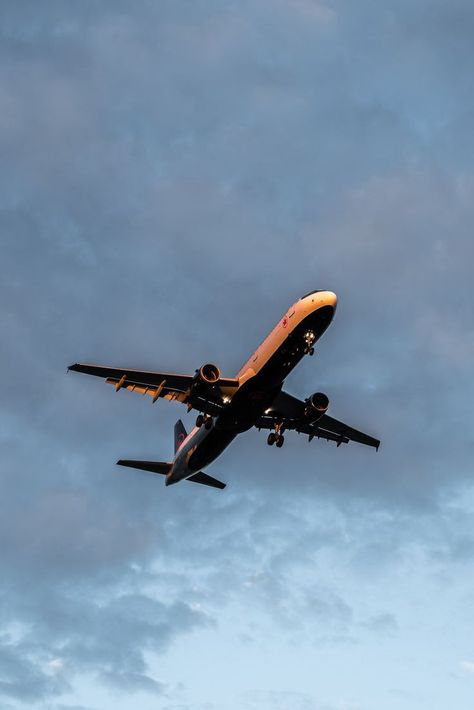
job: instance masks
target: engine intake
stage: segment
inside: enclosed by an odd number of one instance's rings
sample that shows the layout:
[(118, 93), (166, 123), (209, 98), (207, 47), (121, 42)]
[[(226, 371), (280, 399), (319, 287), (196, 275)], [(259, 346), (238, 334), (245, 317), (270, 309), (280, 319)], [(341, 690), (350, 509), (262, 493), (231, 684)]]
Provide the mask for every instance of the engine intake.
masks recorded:
[(202, 366), (198, 371), (197, 376), (201, 383), (208, 385), (212, 385), (218, 382), (220, 378), (220, 372), (219, 368), (215, 365), (211, 363), (207, 363)]
[(329, 406), (329, 400), (326, 394), (319, 392), (313, 394), (306, 400), (305, 413), (305, 417), (311, 422), (316, 422), (325, 414)]

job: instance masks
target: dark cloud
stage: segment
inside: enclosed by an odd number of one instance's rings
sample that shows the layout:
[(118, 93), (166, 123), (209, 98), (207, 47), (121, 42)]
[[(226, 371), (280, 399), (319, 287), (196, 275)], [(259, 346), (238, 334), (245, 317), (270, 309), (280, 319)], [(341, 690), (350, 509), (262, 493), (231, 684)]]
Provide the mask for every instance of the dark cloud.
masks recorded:
[[(312, 2), (125, 2), (83, 2), (75, 8), (50, 0), (44, 4), (3, 2), (0, 8), (0, 236), (2, 244), (0, 465), (1, 613), (7, 633), (0, 646), (0, 693), (25, 703), (54, 702), (84, 674), (119, 692), (166, 693), (166, 679), (155, 680), (146, 654), (165, 654), (175, 640), (197, 629), (213, 629), (229, 604), (253, 610), (239, 632), (254, 640), (256, 619), (295, 639), (309, 632), (318, 643), (357, 643), (368, 634), (397, 636), (404, 628), (383, 591), (368, 609), (355, 590), (368, 578), (376, 585), (396, 574), (415, 574), (416, 560), (441, 586), (472, 561), (470, 419), (472, 339), (472, 31), (474, 11), (468, 2)], [(321, 286), (335, 289), (341, 299), (337, 316), (312, 362), (303, 363), (288, 381), (288, 389), (301, 397), (321, 388), (330, 394), (333, 414), (383, 438), (378, 456), (355, 446), (340, 449), (290, 436), (282, 452), (270, 451), (257, 431), (240, 438), (212, 468), (230, 484), (223, 496), (185, 486), (166, 491), (152, 476), (114, 470), (118, 457), (163, 458), (171, 455), (173, 420), (183, 413), (178, 407), (157, 405), (65, 372), (70, 361), (87, 360), (187, 371), (212, 360), (232, 375), (291, 302), (307, 290)], [(265, 694), (248, 701), (250, 707), (321, 708), (310, 698)]]
[(27, 643), (15, 643), (8, 639), (2, 638), (0, 642), (0, 693), (8, 698), (14, 698), (27, 703), (36, 702), (45, 698), (59, 695), (70, 690), (69, 684), (63, 678), (44, 672), (35, 657), (35, 648)]

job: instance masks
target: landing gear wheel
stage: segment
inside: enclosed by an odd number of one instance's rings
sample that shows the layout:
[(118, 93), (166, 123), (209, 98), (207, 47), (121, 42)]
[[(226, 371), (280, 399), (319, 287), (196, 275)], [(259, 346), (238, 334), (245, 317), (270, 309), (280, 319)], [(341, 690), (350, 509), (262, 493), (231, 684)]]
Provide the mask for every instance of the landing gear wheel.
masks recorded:
[(196, 427), (200, 428), (205, 422), (205, 418), (204, 415), (200, 414), (199, 414), (196, 419)]
[(284, 442), (284, 436), (280, 434), (277, 438), (276, 443), (277, 448), (281, 448), (283, 446)]
[(308, 352), (309, 355), (312, 356), (313, 356), (315, 351), (314, 352), (314, 347), (311, 347)]
[(213, 422), (212, 417), (208, 416), (205, 420), (204, 425), (207, 430), (210, 430), (212, 426)]
[(267, 444), (271, 446), (277, 441), (277, 436), (275, 433), (271, 432), (268, 436), (267, 440)]

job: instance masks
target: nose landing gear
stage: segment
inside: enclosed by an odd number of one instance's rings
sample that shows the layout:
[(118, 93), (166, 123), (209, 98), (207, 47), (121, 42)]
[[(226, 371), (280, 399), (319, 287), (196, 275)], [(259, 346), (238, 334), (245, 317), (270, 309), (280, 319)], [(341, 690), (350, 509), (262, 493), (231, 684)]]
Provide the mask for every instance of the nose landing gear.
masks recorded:
[(312, 357), (314, 354), (314, 343), (316, 339), (313, 331), (310, 330), (305, 333), (304, 338), (304, 354), (308, 354)]

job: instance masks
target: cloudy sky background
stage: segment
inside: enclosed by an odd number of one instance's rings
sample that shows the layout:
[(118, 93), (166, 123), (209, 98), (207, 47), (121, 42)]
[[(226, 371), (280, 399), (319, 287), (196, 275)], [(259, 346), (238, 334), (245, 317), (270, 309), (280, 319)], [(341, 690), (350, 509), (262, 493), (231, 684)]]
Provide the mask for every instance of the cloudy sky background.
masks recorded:
[[(468, 0), (151, 0), (127, 1), (3, 0), (0, 4), (0, 322), (1, 326), (0, 495), (0, 708), (50, 710), (294, 710), (471, 710), (474, 696), (474, 492), (472, 467), (474, 192), (473, 118), (474, 8)], [(229, 483), (225, 493), (184, 484), (166, 490), (160, 478), (115, 467), (117, 457), (169, 459), (174, 420), (194, 421), (180, 406), (115, 392), (97, 379), (65, 374), (68, 363), (81, 361), (188, 372), (210, 360), (231, 377), (292, 302), (312, 288), (331, 288), (340, 296), (337, 315), (313, 359), (306, 359), (287, 381), (287, 390), (301, 397), (322, 389), (331, 397), (331, 414), (382, 438), (381, 452), (307, 441), (290, 434), (282, 451), (267, 447), (263, 431), (241, 436), (208, 471)]]

